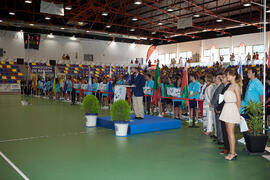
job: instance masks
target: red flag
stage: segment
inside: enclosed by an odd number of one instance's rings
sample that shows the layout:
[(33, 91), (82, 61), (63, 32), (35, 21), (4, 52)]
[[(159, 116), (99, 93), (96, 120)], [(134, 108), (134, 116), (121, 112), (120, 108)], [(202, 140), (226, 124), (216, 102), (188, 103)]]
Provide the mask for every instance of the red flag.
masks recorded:
[(156, 48), (157, 47), (153, 45), (151, 46), (150, 46), (147, 52), (146, 63), (150, 57)]
[[(187, 73), (187, 69), (185, 64), (185, 69), (184, 69), (182, 82), (181, 86), (182, 98), (188, 98), (188, 84)], [(188, 108), (188, 102), (186, 99), (186, 102), (185, 100), (183, 105), (182, 103), (182, 107), (184, 110), (187, 106)]]

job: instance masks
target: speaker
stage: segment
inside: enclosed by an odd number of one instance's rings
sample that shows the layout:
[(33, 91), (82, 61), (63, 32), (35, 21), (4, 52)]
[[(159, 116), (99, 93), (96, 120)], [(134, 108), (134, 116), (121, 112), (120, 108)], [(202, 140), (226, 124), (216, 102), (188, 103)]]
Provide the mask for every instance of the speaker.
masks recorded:
[(24, 58), (17, 58), (17, 64), (24, 64)]
[(55, 66), (56, 64), (56, 60), (50, 60), (49, 63), (51, 66)]

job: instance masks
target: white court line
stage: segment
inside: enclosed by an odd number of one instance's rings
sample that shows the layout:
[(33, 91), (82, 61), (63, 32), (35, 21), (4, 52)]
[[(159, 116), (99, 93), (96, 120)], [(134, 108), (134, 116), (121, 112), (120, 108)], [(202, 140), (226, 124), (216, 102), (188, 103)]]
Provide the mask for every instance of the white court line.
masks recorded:
[(10, 164), (8, 165), (10, 165), (16, 170), (18, 174), (20, 174), (23, 179), (25, 180), (29, 180), (29, 178), (19, 169), (5, 156), (1, 151), (0, 154), (3, 158), (5, 160)]
[(108, 129), (104, 129), (106, 130), (101, 130), (97, 132), (92, 132), (94, 133), (82, 131), (83, 132), (73, 132), (67, 133), (51, 136), (39, 136), (29, 137), (21, 138), (11, 139), (1, 140), (0, 143), (13, 142), (20, 141), (31, 140), (45, 138), (61, 137), (62, 137), (74, 135), (85, 134), (96, 134), (96, 133), (108, 131)]

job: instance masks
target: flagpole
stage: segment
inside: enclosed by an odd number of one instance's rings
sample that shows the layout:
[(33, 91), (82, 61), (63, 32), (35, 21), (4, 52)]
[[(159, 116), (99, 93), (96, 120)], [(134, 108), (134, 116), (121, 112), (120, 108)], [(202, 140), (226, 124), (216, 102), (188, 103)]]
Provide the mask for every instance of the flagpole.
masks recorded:
[(263, 132), (266, 133), (265, 128), (265, 105), (266, 107), (265, 100), (265, 92), (266, 82), (265, 84), (266, 80), (266, 0), (264, 0), (264, 29), (263, 27), (264, 31), (263, 35), (264, 37), (264, 71), (263, 75), (264, 81), (263, 80), (264, 85), (263, 94), (263, 106), (264, 104), (263, 115), (264, 115), (263, 118)]

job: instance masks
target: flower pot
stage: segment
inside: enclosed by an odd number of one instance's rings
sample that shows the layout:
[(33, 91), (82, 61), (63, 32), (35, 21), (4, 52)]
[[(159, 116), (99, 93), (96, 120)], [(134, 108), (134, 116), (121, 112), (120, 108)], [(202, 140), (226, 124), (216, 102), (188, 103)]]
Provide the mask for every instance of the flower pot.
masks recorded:
[(86, 127), (90, 128), (91, 127), (96, 127), (97, 115), (98, 114), (85, 114), (86, 120)]
[(121, 136), (119, 137), (123, 136), (127, 136), (128, 129), (129, 123), (124, 121), (122, 122), (115, 122), (115, 135), (117, 136)]
[(265, 147), (267, 142), (268, 136), (264, 135), (259, 136), (255, 136), (250, 134), (247, 134), (243, 137), (245, 138), (246, 146), (248, 151), (254, 153), (263, 153), (265, 151)]

